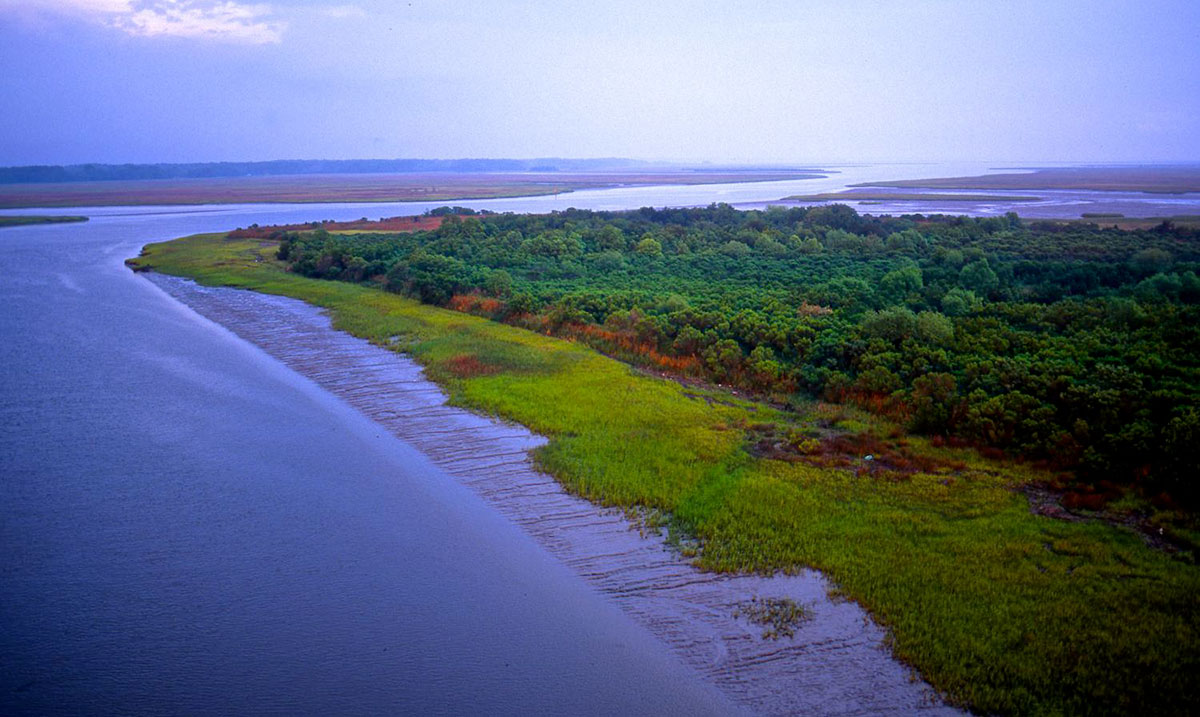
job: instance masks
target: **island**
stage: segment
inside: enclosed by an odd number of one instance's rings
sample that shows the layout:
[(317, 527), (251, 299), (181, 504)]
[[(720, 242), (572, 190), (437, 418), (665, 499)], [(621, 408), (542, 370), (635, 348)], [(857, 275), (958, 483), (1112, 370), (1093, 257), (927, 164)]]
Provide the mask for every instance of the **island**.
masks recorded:
[(88, 216), (66, 215), (0, 215), (0, 227), (4, 227), (21, 226), (39, 224), (58, 223), (81, 222), (88, 221)]

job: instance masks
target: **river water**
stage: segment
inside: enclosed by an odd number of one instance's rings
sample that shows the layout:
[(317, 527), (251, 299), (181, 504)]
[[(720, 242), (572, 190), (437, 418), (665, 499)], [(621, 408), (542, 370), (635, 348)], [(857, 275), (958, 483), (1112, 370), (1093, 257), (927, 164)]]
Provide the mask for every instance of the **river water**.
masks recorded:
[[(5, 494), (0, 516), (0, 712), (8, 714), (418, 713), (731, 714), (744, 709), (653, 631), (490, 503), (421, 451), (317, 383), (122, 266), (145, 243), (241, 225), (420, 213), (427, 205), (398, 205), (282, 205), (88, 210), (91, 222), (0, 229), (0, 474)], [(513, 211), (759, 201), (798, 191), (824, 191), (858, 179), (851, 172), (835, 180), (707, 187), (639, 188), (460, 204)], [(846, 700), (827, 688), (819, 699), (828, 711), (859, 711), (863, 683), (845, 686)], [(878, 672), (885, 682), (906, 682), (904, 672), (885, 660)], [(920, 176), (908, 165), (895, 176)], [(920, 692), (897, 687), (906, 700)]]

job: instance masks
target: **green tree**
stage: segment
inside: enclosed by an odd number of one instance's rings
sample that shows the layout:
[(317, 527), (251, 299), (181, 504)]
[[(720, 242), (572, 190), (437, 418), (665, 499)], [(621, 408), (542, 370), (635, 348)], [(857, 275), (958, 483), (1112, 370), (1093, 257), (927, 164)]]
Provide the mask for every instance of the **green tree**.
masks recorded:
[(953, 375), (945, 373), (934, 373), (916, 377), (912, 382), (911, 403), (912, 414), (911, 427), (918, 432), (929, 433), (942, 433), (952, 429), (958, 400), (956, 392), (957, 383)]
[(628, 247), (628, 241), (623, 231), (619, 228), (612, 224), (605, 224), (596, 235), (596, 243), (598, 248), (603, 251), (625, 252)]
[(954, 337), (954, 327), (951, 320), (938, 312), (922, 311), (917, 315), (916, 320), (915, 334), (920, 340), (933, 345), (947, 345)]
[(942, 310), (947, 316), (958, 317), (965, 316), (979, 309), (982, 305), (982, 301), (970, 290), (954, 287), (944, 295), (941, 301)]
[(751, 248), (742, 242), (735, 240), (730, 240), (721, 245), (719, 251), (724, 255), (736, 258), (745, 256), (751, 254)]
[(911, 310), (903, 307), (892, 307), (879, 311), (871, 311), (864, 315), (861, 324), (863, 335), (869, 338), (879, 338), (892, 342), (899, 342), (912, 336), (916, 333), (918, 324), (917, 317)]
[(637, 244), (635, 250), (637, 254), (645, 256), (657, 257), (661, 257), (663, 252), (661, 243), (656, 239), (649, 235), (645, 235)]
[(967, 264), (962, 269), (959, 276), (959, 283), (965, 288), (980, 294), (986, 295), (999, 288), (999, 278), (990, 266), (986, 257)]
[(921, 270), (916, 266), (908, 266), (893, 270), (884, 275), (880, 281), (876, 296), (882, 305), (889, 306), (906, 302), (909, 298), (919, 293), (924, 285)]
[(1130, 260), (1131, 267), (1140, 274), (1146, 275), (1164, 271), (1170, 267), (1174, 259), (1171, 253), (1163, 249), (1150, 247), (1140, 250), (1133, 254)]
[(512, 291), (513, 283), (512, 277), (508, 272), (501, 269), (497, 269), (488, 273), (484, 287), (487, 292), (492, 295), (500, 298), (504, 298), (510, 295)]

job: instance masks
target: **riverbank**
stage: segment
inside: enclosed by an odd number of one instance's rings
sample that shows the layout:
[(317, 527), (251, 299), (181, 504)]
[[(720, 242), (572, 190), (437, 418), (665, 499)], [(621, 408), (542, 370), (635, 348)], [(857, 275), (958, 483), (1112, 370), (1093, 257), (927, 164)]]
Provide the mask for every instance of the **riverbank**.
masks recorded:
[[(311, 280), (284, 273), (274, 261), (271, 242), (224, 240), (220, 234), (149, 246), (137, 264), (211, 284), (226, 284), (300, 298), (330, 310), (337, 328), (411, 353), (458, 404), (517, 421), (550, 439), (535, 458), (570, 490), (603, 505), (633, 507), (667, 515), (683, 547), (706, 569), (728, 572), (821, 569), (839, 586), (837, 592), (866, 606), (891, 633), (895, 654), (960, 703), (982, 712), (1126, 712), (1134, 707), (1181, 713), (1197, 701), (1191, 678), (1197, 668), (1197, 570), (1186, 558), (1157, 552), (1130, 531), (1091, 521), (1067, 522), (1033, 514), (1021, 487), (1041, 477), (1030, 469), (982, 460), (970, 452), (934, 449), (918, 439), (889, 437), (889, 428), (835, 407), (814, 405), (802, 415), (789, 415), (715, 391), (690, 389), (633, 373), (628, 367), (572, 344), (411, 301), (359, 285)], [(914, 472), (880, 471), (858, 459), (846, 467), (827, 467), (762, 457), (749, 449), (761, 436), (798, 422), (839, 431), (875, 431), (877, 439), (937, 459)]]

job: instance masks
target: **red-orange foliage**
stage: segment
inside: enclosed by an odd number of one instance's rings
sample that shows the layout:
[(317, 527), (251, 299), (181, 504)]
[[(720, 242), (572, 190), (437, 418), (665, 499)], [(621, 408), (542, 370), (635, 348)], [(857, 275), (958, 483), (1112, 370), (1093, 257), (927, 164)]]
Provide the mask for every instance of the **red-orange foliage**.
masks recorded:
[(1080, 509), (1096, 511), (1103, 509), (1107, 501), (1107, 496), (1100, 494), (1096, 494), (1072, 492), (1068, 492), (1063, 497), (1061, 502), (1064, 507), (1068, 509)]
[(499, 368), (484, 363), (475, 356), (470, 354), (461, 354), (452, 357), (445, 362), (444, 366), (451, 374), (459, 378), (467, 378), (484, 375), (489, 375), (497, 372)]
[(634, 332), (624, 330), (618, 331), (591, 324), (581, 325), (576, 324), (567, 327), (569, 335), (579, 338), (594, 347), (648, 364), (669, 372), (682, 375), (698, 375), (702, 366), (696, 356), (673, 356), (660, 353), (655, 346), (648, 342), (638, 339)]
[(797, 314), (801, 316), (823, 316), (832, 314), (833, 309), (821, 305), (811, 304), (805, 299), (797, 309)]
[(824, 392), (824, 398), (832, 402), (853, 405), (871, 412), (876, 415), (891, 418), (895, 420), (904, 421), (911, 417), (911, 407), (903, 400), (889, 394), (857, 389), (847, 386), (827, 386)]
[(459, 294), (452, 296), (447, 306), (456, 311), (488, 317), (492, 317), (500, 313), (505, 305), (500, 299), (474, 294)]
[(965, 470), (966, 464), (959, 460), (952, 460), (916, 452), (902, 440), (887, 441), (867, 432), (855, 434), (833, 436), (822, 439), (820, 453), (812, 457), (811, 462), (827, 467), (848, 467), (869, 455), (873, 458), (868, 466), (858, 468), (859, 475), (902, 477), (918, 472), (933, 473), (943, 470), (960, 471)]

